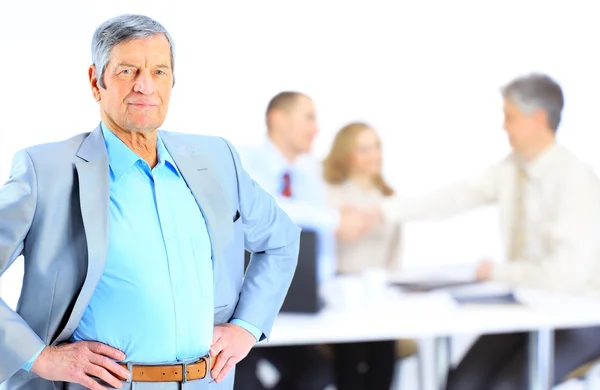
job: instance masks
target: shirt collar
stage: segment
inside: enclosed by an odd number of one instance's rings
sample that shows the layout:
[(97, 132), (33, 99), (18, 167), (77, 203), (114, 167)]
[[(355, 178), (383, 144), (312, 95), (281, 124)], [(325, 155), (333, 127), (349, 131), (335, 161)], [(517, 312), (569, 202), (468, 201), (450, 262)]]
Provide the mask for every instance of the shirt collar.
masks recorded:
[(158, 133), (157, 135), (157, 142), (158, 164), (159, 166), (163, 164), (169, 168), (170, 170), (178, 176), (181, 177), (181, 175), (173, 158), (166, 147), (162, 139)]
[(275, 145), (270, 138), (266, 137), (263, 144), (263, 150), (268, 157), (269, 162), (268, 167), (269, 171), (274, 175), (282, 175), (287, 172), (291, 174), (294, 170), (294, 164), (291, 164), (284, 156)]
[(260, 160), (265, 162), (260, 168), (262, 172), (270, 177), (277, 177), (281, 176), (287, 172), (292, 176), (295, 169), (293, 164), (290, 163), (277, 148), (273, 142), (269, 137), (265, 137), (262, 144), (258, 150), (261, 155)]
[(284, 173), (288, 173), (293, 176), (297, 174), (308, 172), (312, 172), (314, 163), (314, 157), (309, 153), (305, 153), (297, 156), (294, 162), (290, 163), (276, 146), (271, 139), (267, 136), (264, 140), (260, 150), (264, 158), (268, 159), (268, 164), (263, 168), (262, 166), (261, 169), (267, 171), (273, 175), (283, 175)]
[(555, 142), (547, 148), (539, 155), (532, 160), (523, 164), (522, 164), (528, 177), (534, 179), (539, 178), (544, 175), (545, 172), (552, 168), (552, 167), (557, 160), (561, 149)]
[[(119, 139), (113, 132), (109, 130), (102, 121), (101, 125), (107, 151), (110, 167), (117, 181), (134, 165), (142, 159)], [(160, 136), (157, 134), (157, 146), (158, 162), (157, 167), (163, 165), (168, 166), (177, 176), (181, 176), (174, 161), (164, 144)]]

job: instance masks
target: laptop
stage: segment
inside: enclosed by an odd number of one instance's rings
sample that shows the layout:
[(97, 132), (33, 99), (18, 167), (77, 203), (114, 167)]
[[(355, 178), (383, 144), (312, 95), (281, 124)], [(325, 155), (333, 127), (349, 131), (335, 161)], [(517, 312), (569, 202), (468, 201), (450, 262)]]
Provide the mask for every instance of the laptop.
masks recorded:
[[(300, 244), (298, 260), (298, 264), (289, 289), (280, 312), (299, 313), (315, 313), (319, 311), (323, 305), (318, 293), (317, 267), (318, 251), (318, 237), (316, 232), (308, 230), (302, 230), (300, 238)], [(251, 254), (245, 251), (245, 268), (249, 263)]]
[(395, 281), (390, 284), (399, 287), (405, 292), (412, 293), (422, 293), (442, 290), (447, 291), (454, 300), (459, 304), (504, 304), (508, 303), (513, 304), (518, 302), (517, 298), (513, 290), (505, 286), (499, 285), (489, 282), (483, 282), (475, 280), (431, 280)]

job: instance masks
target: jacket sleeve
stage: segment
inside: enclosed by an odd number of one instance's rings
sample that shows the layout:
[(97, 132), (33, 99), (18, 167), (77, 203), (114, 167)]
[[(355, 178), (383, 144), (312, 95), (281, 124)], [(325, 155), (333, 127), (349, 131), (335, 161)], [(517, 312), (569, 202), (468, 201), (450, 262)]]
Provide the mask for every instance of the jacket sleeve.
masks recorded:
[(273, 324), (286, 296), (297, 266), (300, 236), (300, 229), (278, 205), (274, 198), (258, 185), (243, 168), (239, 157), (234, 147), (226, 141), (234, 162), (237, 178), (238, 192), (241, 216), (244, 226), (244, 240), (245, 248), (252, 254), (243, 284), (239, 302), (233, 316), (253, 325), (262, 331), (259, 341), (268, 338)]
[[(14, 158), (9, 179), (4, 186), (0, 188), (0, 277), (22, 253), (24, 248), (24, 242), (32, 223), (36, 207), (37, 192), (36, 175), (33, 163), (27, 151), (19, 151)], [(4, 382), (26, 364), (45, 344), (35, 333), (25, 321), (0, 298), (0, 383)]]

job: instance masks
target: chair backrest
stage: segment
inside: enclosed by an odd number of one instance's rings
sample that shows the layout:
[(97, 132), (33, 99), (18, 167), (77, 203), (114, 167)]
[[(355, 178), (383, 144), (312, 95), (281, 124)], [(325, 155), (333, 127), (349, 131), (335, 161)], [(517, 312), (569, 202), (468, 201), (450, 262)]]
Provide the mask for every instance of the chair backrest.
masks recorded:
[[(313, 313), (318, 312), (322, 306), (318, 291), (317, 269), (318, 251), (318, 236), (314, 231), (304, 230), (301, 233), (299, 254), (298, 259), (298, 265), (291, 284), (280, 312)], [(248, 266), (251, 254), (246, 251), (245, 255), (246, 267)]]

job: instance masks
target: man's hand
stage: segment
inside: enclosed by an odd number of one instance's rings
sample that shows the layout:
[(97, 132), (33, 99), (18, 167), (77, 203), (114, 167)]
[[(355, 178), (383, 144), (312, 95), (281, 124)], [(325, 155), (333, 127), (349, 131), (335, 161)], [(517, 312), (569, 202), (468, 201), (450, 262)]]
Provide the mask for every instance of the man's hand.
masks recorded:
[(493, 262), (490, 260), (484, 260), (479, 263), (479, 264), (476, 269), (476, 279), (480, 281), (486, 281), (490, 279), (491, 279), (492, 274)]
[(32, 372), (47, 380), (77, 383), (91, 390), (105, 390), (93, 377), (99, 378), (114, 388), (122, 388), (121, 380), (129, 378), (129, 371), (110, 359), (125, 360), (125, 355), (120, 351), (102, 343), (94, 342), (79, 341), (74, 343), (46, 347), (35, 360), (31, 368)]
[(214, 329), (213, 340), (210, 350), (211, 357), (216, 360), (212, 369), (211, 375), (216, 382), (221, 382), (232, 368), (247, 355), (256, 342), (256, 338), (249, 332), (245, 329), (238, 325), (229, 323), (225, 324), (216, 325)]
[(346, 241), (352, 241), (357, 239), (370, 230), (380, 219), (380, 214), (373, 212), (364, 212), (349, 206), (340, 208), (340, 221), (336, 233), (339, 239)]

